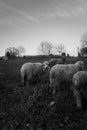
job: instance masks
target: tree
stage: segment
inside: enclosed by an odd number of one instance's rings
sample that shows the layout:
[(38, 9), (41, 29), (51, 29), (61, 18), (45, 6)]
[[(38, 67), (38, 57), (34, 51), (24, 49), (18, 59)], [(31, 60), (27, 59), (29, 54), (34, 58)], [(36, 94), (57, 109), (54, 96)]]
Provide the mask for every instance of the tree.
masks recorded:
[(18, 48), (19, 56), (23, 53), (25, 53), (25, 48), (23, 46), (19, 46)]
[(5, 54), (6, 58), (9, 59), (16, 58), (18, 56), (19, 52), (17, 48), (13, 47), (10, 47), (6, 49)]
[(56, 44), (54, 47), (55, 51), (60, 55), (64, 52), (65, 52), (65, 48), (63, 44)]
[(19, 56), (23, 53), (25, 52), (25, 48), (22, 46), (17, 47), (19, 48), (11, 47), (7, 48), (5, 51), (5, 56), (7, 59), (11, 59), (15, 58)]
[(52, 53), (53, 46), (52, 43), (46, 41), (42, 41), (39, 46), (38, 49), (39, 54), (43, 54), (48, 55)]
[(83, 33), (83, 34), (80, 41), (81, 46), (80, 51), (81, 55), (83, 56), (87, 56), (87, 32)]

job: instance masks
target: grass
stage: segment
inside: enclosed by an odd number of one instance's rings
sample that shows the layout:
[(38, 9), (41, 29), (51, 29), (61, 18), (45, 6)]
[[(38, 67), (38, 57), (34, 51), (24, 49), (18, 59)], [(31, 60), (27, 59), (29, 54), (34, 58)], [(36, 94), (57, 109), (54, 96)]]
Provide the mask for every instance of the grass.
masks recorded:
[[(45, 130), (43, 129), (52, 130), (73, 130), (71, 129), (79, 130), (83, 129), (86, 130), (87, 128), (87, 111), (85, 107), (81, 110), (77, 110), (76, 107), (72, 92), (69, 88), (71, 86), (68, 84), (62, 84), (62, 86), (60, 92), (53, 97), (49, 90), (50, 90), (49, 83), (49, 79), (48, 75), (42, 75), (39, 81), (35, 82), (28, 87), (30, 88), (26, 88), (21, 84), (20, 69), (23, 64), (23, 63), (31, 61), (34, 62), (37, 60), (23, 59), (16, 59), (14, 60), (4, 60), (0, 61), (0, 130), (40, 130), (38, 129)], [(50, 102), (52, 101), (55, 100), (55, 104), (54, 105), (50, 107)], [(86, 63), (86, 58), (85, 60), (85, 65)]]

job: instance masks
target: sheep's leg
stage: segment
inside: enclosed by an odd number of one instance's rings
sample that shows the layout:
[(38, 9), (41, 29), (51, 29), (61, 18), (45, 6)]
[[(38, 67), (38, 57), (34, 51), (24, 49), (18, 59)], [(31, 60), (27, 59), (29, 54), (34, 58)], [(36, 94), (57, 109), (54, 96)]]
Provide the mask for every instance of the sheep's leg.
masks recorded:
[(54, 95), (56, 92), (56, 81), (57, 83), (56, 79), (52, 78), (50, 80), (50, 85), (52, 94)]
[(53, 85), (53, 80), (54, 79), (50, 78), (50, 93), (52, 91)]
[(56, 86), (54, 84), (53, 89), (53, 96), (56, 92)]
[(76, 100), (76, 104), (78, 109), (81, 109), (82, 108), (82, 104), (81, 99), (80, 91), (76, 89), (73, 89), (74, 96)]
[(24, 86), (25, 86), (26, 82), (25, 84), (25, 74), (23, 72), (21, 76), (21, 81)]
[(59, 85), (59, 84), (55, 78), (54, 82), (53, 91), (53, 95), (56, 94), (57, 89), (58, 91)]
[(30, 75), (28, 73), (25, 79), (26, 83), (26, 87), (29, 88), (29, 87)]
[(55, 93), (54, 82), (54, 78), (50, 78), (50, 90), (52, 93), (53, 95)]
[(27, 87), (28, 85), (28, 80), (26, 75), (24, 74), (22, 74), (22, 81), (23, 85)]

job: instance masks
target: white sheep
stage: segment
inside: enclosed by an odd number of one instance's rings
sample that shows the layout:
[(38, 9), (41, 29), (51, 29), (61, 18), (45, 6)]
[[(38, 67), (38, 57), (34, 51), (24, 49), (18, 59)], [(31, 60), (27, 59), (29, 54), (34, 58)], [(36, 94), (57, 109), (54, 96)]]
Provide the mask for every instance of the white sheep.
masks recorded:
[(59, 90), (59, 87), (62, 82), (71, 82), (72, 80), (73, 75), (78, 71), (80, 70), (84, 70), (84, 65), (83, 61), (78, 61), (74, 64), (66, 64), (68, 65), (62, 64), (58, 64), (54, 66), (51, 68), (49, 76), (50, 80), (50, 86), (52, 91), (53, 88), (53, 94), (55, 94), (56, 90), (56, 85)]
[[(81, 96), (81, 92), (82, 90), (87, 91), (87, 87), (86, 89), (87, 85), (87, 71), (79, 71), (73, 75), (72, 84), (72, 88), (74, 96), (76, 100), (77, 109), (78, 107), (79, 109), (82, 108)], [(87, 93), (86, 92), (86, 94), (87, 94)]]
[(24, 63), (21, 68), (20, 71), (21, 76), (22, 80), (22, 82), (24, 85), (28, 85), (30, 83), (28, 82), (32, 80), (34, 76), (38, 76), (39, 75), (44, 73), (42, 72), (46, 72), (48, 69), (49, 68), (48, 65), (37, 62), (35, 63), (28, 62), (30, 63)]

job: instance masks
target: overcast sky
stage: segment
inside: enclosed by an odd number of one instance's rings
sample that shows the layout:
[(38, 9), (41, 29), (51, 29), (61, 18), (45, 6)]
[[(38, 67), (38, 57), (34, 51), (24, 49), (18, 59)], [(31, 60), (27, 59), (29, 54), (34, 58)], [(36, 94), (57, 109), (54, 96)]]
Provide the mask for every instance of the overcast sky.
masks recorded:
[(77, 48), (80, 44), (80, 39), (83, 32), (87, 31), (87, 0), (0, 0), (0, 55), (4, 55), (5, 53), (5, 49), (9, 47), (17, 47), (21, 45), (25, 47), (26, 51), (26, 54), (32, 55), (36, 55), (37, 53), (37, 49), (41, 41), (49, 41), (55, 44), (61, 43), (64, 44), (67, 53), (69, 53), (73, 55), (77, 54)]

